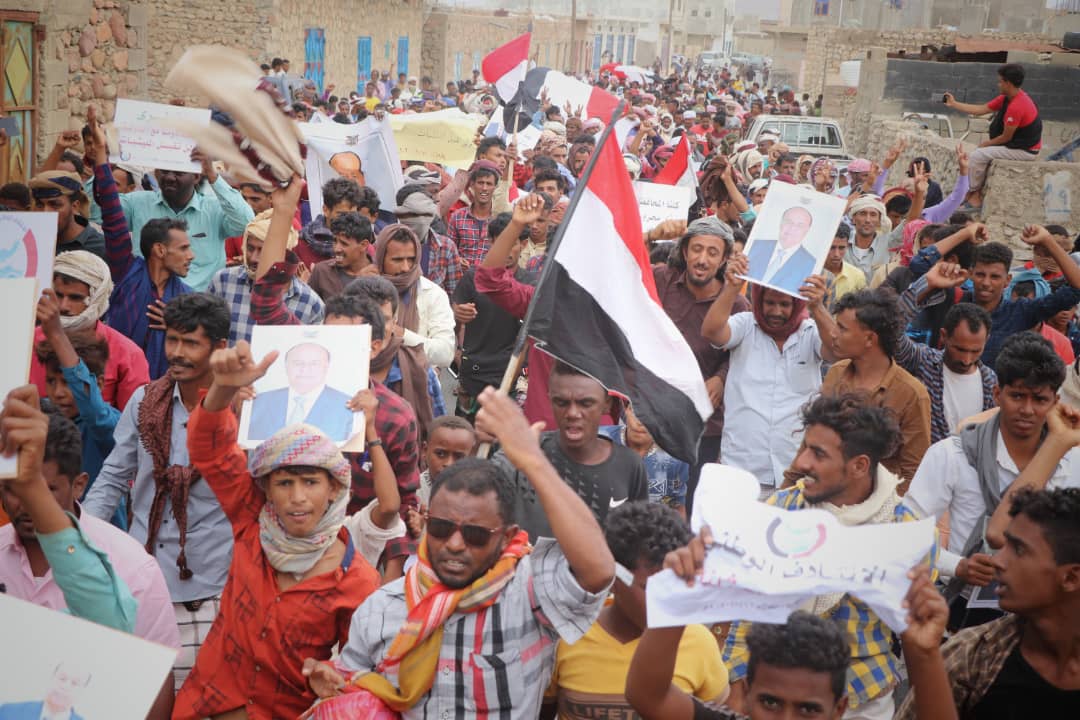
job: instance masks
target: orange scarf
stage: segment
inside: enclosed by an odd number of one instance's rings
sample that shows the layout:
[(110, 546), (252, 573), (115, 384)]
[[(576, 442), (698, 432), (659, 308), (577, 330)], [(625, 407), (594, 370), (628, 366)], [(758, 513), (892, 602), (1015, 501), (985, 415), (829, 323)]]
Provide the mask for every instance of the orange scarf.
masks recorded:
[[(445, 621), (455, 612), (472, 612), (492, 606), (514, 575), (518, 561), (532, 550), (526, 531), (519, 531), (509, 543), (493, 566), (484, 575), (465, 588), (451, 590), (440, 582), (430, 563), (427, 546), (427, 534), (422, 537), (418, 552), (418, 561), (405, 575), (405, 588), (408, 617), (392, 643), (378, 670), (354, 677), (353, 684), (379, 697), (398, 713), (414, 706), (432, 687), (437, 666)], [(395, 688), (379, 671), (400, 664), (398, 676), (401, 689)]]

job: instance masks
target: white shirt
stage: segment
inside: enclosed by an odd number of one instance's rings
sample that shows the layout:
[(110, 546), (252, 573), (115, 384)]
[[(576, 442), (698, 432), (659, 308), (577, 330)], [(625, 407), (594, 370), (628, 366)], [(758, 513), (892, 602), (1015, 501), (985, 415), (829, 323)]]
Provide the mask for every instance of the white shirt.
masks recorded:
[(729, 369), (724, 392), (724, 424), (722, 446), (722, 462), (750, 471), (761, 485), (779, 487), (783, 474), (795, 457), (802, 435), (798, 409), (819, 391), (822, 380), (821, 340), (815, 323), (807, 318), (787, 339), (781, 352), (774, 340), (759, 327), (751, 311), (730, 316), (731, 337), (723, 349), (730, 351)]
[(374, 500), (357, 512), (346, 519), (344, 524), (350, 533), (355, 548), (373, 568), (378, 567), (378, 562), (388, 541), (405, 535), (407, 530), (406, 526), (400, 515), (396, 517), (390, 528), (381, 528), (374, 524), (371, 514), (378, 505), (378, 501)]
[(773, 276), (781, 270), (786, 262), (794, 253), (798, 249), (799, 245), (789, 248), (785, 248), (778, 241), (769, 262), (766, 267), (766, 271), (765, 275), (762, 279), (763, 282), (770, 282)]
[[(970, 535), (987, 511), (980, 487), (976, 469), (969, 464), (957, 436), (949, 436), (929, 447), (902, 501), (917, 517), (940, 517), (947, 510), (950, 515), (949, 547), (940, 553), (938, 568), (943, 574), (952, 575)], [(1046, 488), (1080, 487), (1080, 450), (1073, 448), (1065, 455), (1047, 484)], [(996, 456), (1001, 493), (1005, 492), (1021, 473), (1010, 455), (999, 431)]]
[(943, 410), (948, 428), (956, 428), (961, 421), (983, 411), (982, 394), (982, 375), (976, 367), (973, 372), (966, 374), (959, 374), (952, 371), (943, 364)]
[(429, 364), (436, 368), (444, 368), (449, 366), (453, 360), (455, 348), (455, 322), (448, 296), (442, 288), (422, 275), (419, 280), (417, 304), (419, 323), (417, 331), (404, 330), (403, 341), (406, 346), (413, 347), (422, 344)]

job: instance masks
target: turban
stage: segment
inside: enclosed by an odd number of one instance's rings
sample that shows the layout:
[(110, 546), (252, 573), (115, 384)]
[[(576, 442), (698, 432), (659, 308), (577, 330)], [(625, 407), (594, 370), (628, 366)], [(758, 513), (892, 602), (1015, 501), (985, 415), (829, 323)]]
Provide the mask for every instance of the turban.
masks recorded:
[(859, 212), (863, 210), (876, 210), (879, 214), (880, 219), (879, 232), (889, 232), (892, 228), (891, 222), (887, 216), (885, 206), (880, 199), (873, 195), (862, 195), (852, 202), (849, 209), (848, 215), (852, 218)]
[[(247, 266), (246, 250), (248, 237), (253, 237), (265, 241), (270, 225), (274, 210), (271, 208), (260, 213), (256, 216), (246, 225), (241, 241), (241, 246), (245, 267)], [(295, 248), (298, 243), (298, 234), (295, 228), (290, 226), (289, 235), (286, 244), (287, 249)], [(253, 278), (255, 270), (249, 269), (248, 274)]]
[(293, 466), (303, 466), (319, 468), (327, 471), (338, 484), (347, 488), (351, 486), (351, 473), (350, 466), (332, 440), (316, 427), (305, 424), (297, 424), (279, 430), (261, 444), (252, 452), (249, 464), (249, 471), (254, 478), (263, 478), (278, 469)]
[(105, 261), (96, 255), (87, 251), (79, 250), (59, 254), (55, 259), (53, 270), (54, 275), (58, 274), (88, 284), (90, 291), (86, 308), (77, 316), (61, 316), (61, 324), (67, 331), (75, 331), (93, 328), (102, 315), (108, 310), (113, 285), (109, 268)]

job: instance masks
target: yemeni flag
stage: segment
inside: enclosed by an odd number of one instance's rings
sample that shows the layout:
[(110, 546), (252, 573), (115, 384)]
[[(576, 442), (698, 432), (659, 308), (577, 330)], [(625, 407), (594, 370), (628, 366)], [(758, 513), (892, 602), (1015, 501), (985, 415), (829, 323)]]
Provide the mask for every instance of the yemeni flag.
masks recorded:
[(660, 184), (682, 186), (697, 190), (698, 180), (690, 161), (691, 153), (687, 133), (682, 133), (679, 142), (664, 168), (654, 176), (653, 183)]
[(619, 147), (609, 124), (574, 196), (566, 221), (555, 239), (524, 324), (540, 349), (594, 378), (610, 391), (630, 399), (634, 411), (662, 448), (674, 456), (692, 464), (696, 457), (698, 440), (713, 409), (695, 355), (659, 302), (646, 246), (643, 241), (637, 202)]
[(547, 91), (550, 102), (561, 109), (568, 102), (574, 112), (580, 106), (586, 118), (600, 118), (607, 122), (612, 116), (619, 103), (618, 98), (612, 93), (574, 78), (558, 71), (548, 70), (542, 85)]
[(483, 58), (481, 68), (484, 79), (492, 85), (501, 104), (505, 105), (511, 101), (518, 92), (521, 85), (524, 81), (527, 73), (531, 34), (527, 32), (497, 48)]

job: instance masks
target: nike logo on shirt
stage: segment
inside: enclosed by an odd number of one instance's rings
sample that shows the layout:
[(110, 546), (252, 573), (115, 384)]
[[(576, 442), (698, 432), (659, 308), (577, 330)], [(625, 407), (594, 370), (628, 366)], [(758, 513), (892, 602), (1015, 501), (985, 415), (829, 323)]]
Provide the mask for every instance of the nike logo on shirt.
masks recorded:
[(612, 510), (627, 501), (628, 497), (625, 497), (617, 501), (612, 497), (609, 502), (609, 506)]

